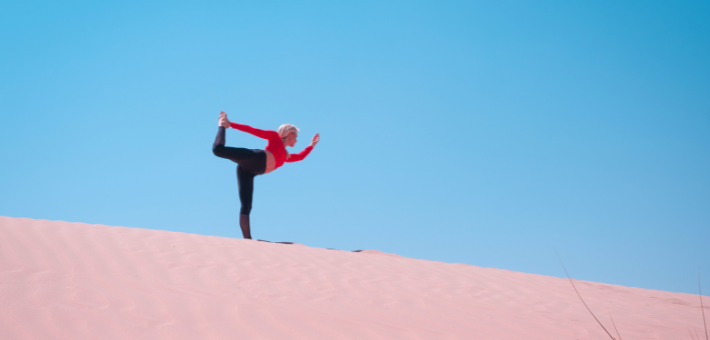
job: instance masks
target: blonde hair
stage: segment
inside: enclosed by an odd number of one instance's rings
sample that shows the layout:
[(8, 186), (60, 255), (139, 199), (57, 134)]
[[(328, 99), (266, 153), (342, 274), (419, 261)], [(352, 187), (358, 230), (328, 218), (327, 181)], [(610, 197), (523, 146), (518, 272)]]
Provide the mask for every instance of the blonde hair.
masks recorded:
[(289, 133), (293, 131), (294, 132), (298, 133), (299, 129), (295, 126), (291, 124), (285, 123), (287, 124), (282, 124), (278, 129), (278, 133), (281, 138), (283, 139), (287, 137)]

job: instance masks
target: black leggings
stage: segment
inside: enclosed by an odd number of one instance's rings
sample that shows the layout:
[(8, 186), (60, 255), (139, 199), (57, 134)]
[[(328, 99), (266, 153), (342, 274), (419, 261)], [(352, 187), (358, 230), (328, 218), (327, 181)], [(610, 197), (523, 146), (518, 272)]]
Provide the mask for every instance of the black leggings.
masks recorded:
[(237, 164), (237, 177), (241, 207), (240, 214), (249, 215), (252, 208), (253, 193), (254, 185), (254, 177), (264, 173), (266, 169), (266, 155), (265, 151), (257, 149), (252, 149), (228, 147), (225, 146), (225, 128), (220, 126), (213, 146), (213, 153), (219, 157), (231, 160)]

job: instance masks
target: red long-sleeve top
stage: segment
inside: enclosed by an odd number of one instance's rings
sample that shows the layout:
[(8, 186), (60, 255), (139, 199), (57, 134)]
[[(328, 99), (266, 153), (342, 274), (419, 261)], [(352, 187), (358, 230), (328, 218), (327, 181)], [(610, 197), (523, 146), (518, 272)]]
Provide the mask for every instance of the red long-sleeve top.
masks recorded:
[(266, 139), (268, 142), (265, 150), (270, 152), (274, 156), (275, 162), (275, 166), (274, 170), (284, 164), (284, 162), (295, 162), (303, 160), (312, 150), (312, 146), (307, 147), (299, 153), (295, 154), (288, 154), (281, 138), (278, 132), (270, 130), (260, 130), (247, 125), (231, 122), (230, 126), (235, 129), (252, 134), (253, 135), (260, 138)]

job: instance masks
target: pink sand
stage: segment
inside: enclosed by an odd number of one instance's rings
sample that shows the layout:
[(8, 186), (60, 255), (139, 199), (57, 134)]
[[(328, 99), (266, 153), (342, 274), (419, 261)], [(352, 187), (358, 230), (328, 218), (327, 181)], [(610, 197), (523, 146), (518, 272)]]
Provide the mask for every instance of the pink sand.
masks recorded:
[[(173, 232), (17, 218), (0, 217), (0, 339), (422, 339), (608, 339), (606, 335), (584, 308), (566, 279), (475, 266), (411, 259), (375, 251), (351, 252)], [(690, 339), (689, 329), (704, 333), (698, 296), (576, 280), (579, 290), (598, 317), (611, 328), (610, 312), (623, 339)]]

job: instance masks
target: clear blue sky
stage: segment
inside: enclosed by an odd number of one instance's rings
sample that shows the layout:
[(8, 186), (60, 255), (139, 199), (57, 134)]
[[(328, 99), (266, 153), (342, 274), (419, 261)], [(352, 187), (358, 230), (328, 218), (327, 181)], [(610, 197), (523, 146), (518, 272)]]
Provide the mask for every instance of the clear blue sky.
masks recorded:
[[(211, 154), (219, 111), (226, 111), (232, 120), (268, 130), (287, 122), (302, 128), (297, 152), (319, 131), (322, 141), (306, 160), (257, 178), (252, 224), (254, 237), (339, 249), (375, 249), (411, 257), (558, 276), (564, 276), (553, 249), (557, 248), (574, 278), (670, 291), (697, 293), (697, 268), (703, 268), (704, 287), (710, 292), (710, 3), (706, 1), (250, 1), (120, 1), (2, 1), (0, 9), (0, 215), (81, 222), (239, 237), (235, 164)], [(228, 146), (264, 148), (264, 140), (231, 129), (226, 137)]]

